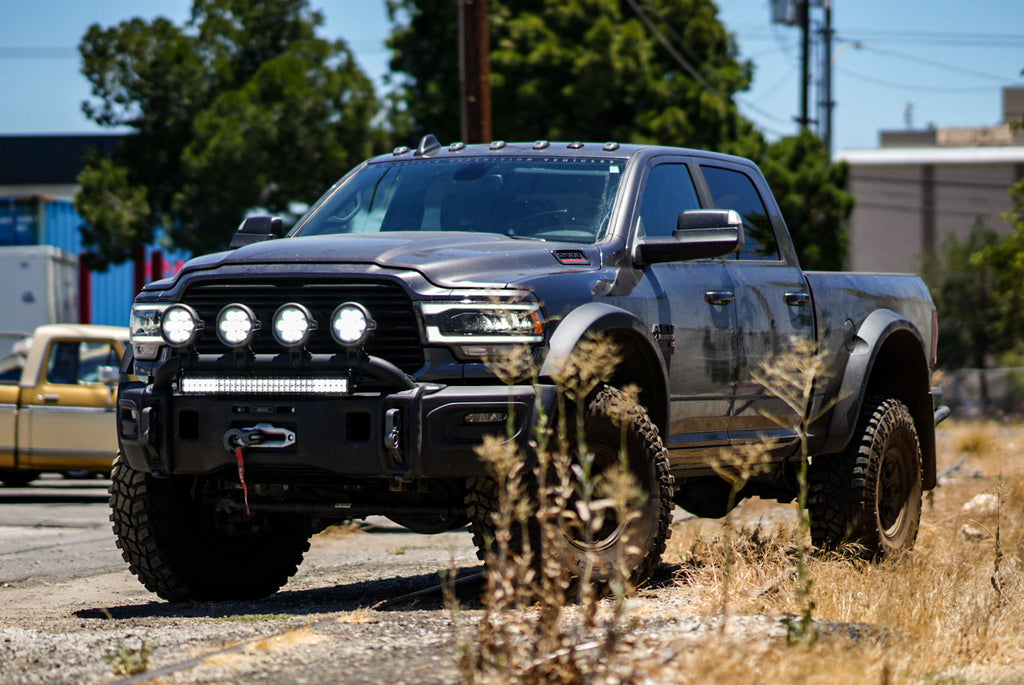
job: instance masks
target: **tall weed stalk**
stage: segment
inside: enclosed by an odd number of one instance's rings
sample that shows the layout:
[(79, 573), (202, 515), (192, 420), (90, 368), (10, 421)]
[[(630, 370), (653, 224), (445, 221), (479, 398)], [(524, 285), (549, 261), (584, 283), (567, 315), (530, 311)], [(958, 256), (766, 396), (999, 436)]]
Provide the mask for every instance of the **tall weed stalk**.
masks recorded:
[[(624, 527), (636, 515), (643, 496), (625, 465), (624, 439), (619, 466), (597, 471), (584, 432), (586, 401), (609, 377), (620, 360), (618, 349), (606, 339), (588, 339), (579, 346), (555, 381), (558, 392), (554, 417), (543, 410), (538, 393), (536, 434), (527, 456), (516, 445), (511, 407), (506, 436), (487, 436), (477, 453), (488, 466), (497, 487), (497, 501), (491, 513), (495, 538), (486, 553), (487, 580), (480, 618), (474, 629), (457, 629), (459, 668), (465, 683), (561, 683), (630, 682), (627, 665), (617, 662), (617, 652), (625, 627), (625, 599), (631, 591), (624, 558), (619, 559), (618, 568), (601, 588), (592, 582), (596, 561), (590, 554), (573, 574), (568, 566), (570, 538), (589, 543), (610, 517)], [(509, 386), (526, 381), (538, 387), (537, 370), (526, 349), (516, 349), (489, 363), (493, 372)], [(623, 406), (616, 409), (624, 436), (631, 410), (635, 412), (636, 391), (627, 394)], [(447, 601), (457, 623), (466, 619), (450, 595)], [(623, 557), (630, 544), (628, 539), (620, 547)], [(603, 590), (611, 594), (608, 602), (602, 601)]]

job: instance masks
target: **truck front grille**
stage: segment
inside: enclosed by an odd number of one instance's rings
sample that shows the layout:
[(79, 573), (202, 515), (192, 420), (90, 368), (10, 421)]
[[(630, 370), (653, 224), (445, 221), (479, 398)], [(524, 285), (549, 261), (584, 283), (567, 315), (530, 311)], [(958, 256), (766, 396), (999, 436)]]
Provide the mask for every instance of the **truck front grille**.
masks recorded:
[(271, 319), (279, 306), (291, 302), (303, 304), (310, 309), (319, 324), (306, 347), (313, 354), (334, 354), (342, 351), (330, 336), (329, 317), (337, 305), (351, 301), (360, 303), (367, 308), (377, 324), (377, 329), (366, 345), (366, 352), (391, 362), (407, 373), (414, 373), (424, 365), (424, 357), (418, 324), (410, 297), (399, 284), (384, 280), (312, 280), (304, 282), (293, 279), (262, 279), (259, 283), (231, 280), (205, 281), (188, 286), (181, 300), (195, 309), (205, 326), (195, 347), (200, 354), (221, 354), (228, 351), (216, 337), (216, 317), (221, 308), (232, 303), (242, 303), (253, 309), (262, 325), (252, 345), (253, 352), (260, 354), (275, 354), (284, 352), (271, 333)]

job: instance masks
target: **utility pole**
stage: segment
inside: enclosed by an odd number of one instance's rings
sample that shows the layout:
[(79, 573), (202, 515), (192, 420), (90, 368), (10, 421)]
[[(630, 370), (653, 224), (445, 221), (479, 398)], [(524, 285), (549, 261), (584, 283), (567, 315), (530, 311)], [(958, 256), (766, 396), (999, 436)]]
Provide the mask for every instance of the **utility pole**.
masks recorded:
[(462, 140), (468, 144), (492, 141), (489, 53), (488, 0), (459, 0), (459, 38), (461, 133)]
[(801, 47), (801, 60), (800, 115), (798, 121), (801, 130), (808, 128), (810, 124), (809, 113), (810, 58), (810, 0), (797, 0), (798, 8), (798, 23), (802, 34)]
[(822, 130), (822, 136), (826, 151), (831, 159), (832, 154), (833, 122), (833, 110), (835, 103), (832, 97), (832, 74), (833, 70), (832, 57), (832, 40), (833, 36), (831, 0), (824, 0), (824, 24), (822, 30), (823, 45), (822, 58), (822, 76), (823, 82), (821, 108)]

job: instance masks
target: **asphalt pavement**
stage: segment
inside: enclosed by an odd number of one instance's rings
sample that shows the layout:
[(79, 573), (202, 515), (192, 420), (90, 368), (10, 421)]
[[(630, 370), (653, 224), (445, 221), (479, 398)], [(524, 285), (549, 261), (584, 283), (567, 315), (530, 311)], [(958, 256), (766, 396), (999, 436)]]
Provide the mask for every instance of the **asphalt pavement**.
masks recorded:
[(52, 583), (122, 570), (125, 566), (116, 547), (108, 516), (107, 495), (108, 479), (71, 479), (45, 473), (41, 478), (24, 488), (0, 488), (0, 587), (17, 587), (25, 584)]

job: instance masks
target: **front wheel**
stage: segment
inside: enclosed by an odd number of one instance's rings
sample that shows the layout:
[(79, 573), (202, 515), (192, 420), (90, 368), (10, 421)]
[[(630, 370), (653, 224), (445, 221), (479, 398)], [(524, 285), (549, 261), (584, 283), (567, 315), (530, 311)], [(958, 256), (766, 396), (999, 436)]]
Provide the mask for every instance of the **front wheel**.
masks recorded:
[(279, 514), (236, 515), (218, 511), (214, 506), (215, 481), (207, 477), (174, 476), (161, 478), (133, 469), (122, 455), (117, 457), (112, 471), (109, 502), (114, 533), (123, 558), (145, 587), (167, 601), (207, 600), (212, 601), (258, 599), (276, 592), (296, 571), (309, 544), (310, 526), (305, 517)]
[[(658, 430), (642, 407), (626, 400), (622, 391), (606, 385), (588, 404), (584, 419), (584, 434), (588, 449), (594, 456), (594, 476), (598, 477), (625, 458), (625, 464), (642, 496), (632, 516), (623, 522), (610, 515), (603, 526), (592, 534), (581, 534), (579, 526), (568, 525), (561, 528), (560, 562), (571, 577), (581, 578), (590, 569), (589, 577), (600, 585), (618, 577), (624, 577), (634, 586), (650, 577), (659, 563), (671, 532), (673, 481)], [(493, 542), (496, 536), (493, 514), (499, 506), (497, 485), (491, 479), (472, 479), (469, 484), (467, 507), (472, 523), (471, 528), (480, 558), (492, 563)], [(528, 533), (516, 526), (512, 532), (514, 548), (521, 549), (523, 544), (515, 538), (529, 533), (533, 544), (531, 548), (545, 554), (539, 543), (541, 537), (534, 522), (527, 526)], [(545, 559), (536, 558), (533, 563), (539, 568)], [(579, 509), (573, 500), (568, 508)], [(527, 491), (536, 492), (536, 487), (529, 487)]]
[(918, 531), (922, 506), (922, 460), (918, 437), (912, 416), (904, 403), (894, 398), (868, 397), (865, 401), (855, 435), (844, 454), (814, 457), (810, 466), (808, 507), (810, 511), (812, 542), (822, 549), (835, 549), (846, 543), (856, 543), (867, 558), (896, 556), (912, 548)]

